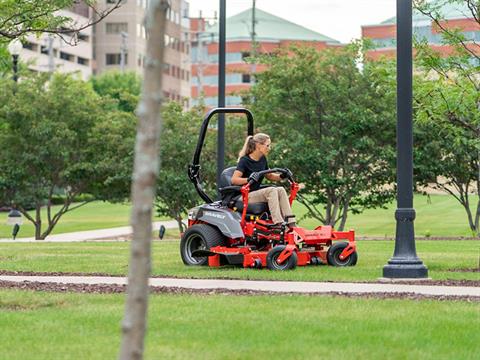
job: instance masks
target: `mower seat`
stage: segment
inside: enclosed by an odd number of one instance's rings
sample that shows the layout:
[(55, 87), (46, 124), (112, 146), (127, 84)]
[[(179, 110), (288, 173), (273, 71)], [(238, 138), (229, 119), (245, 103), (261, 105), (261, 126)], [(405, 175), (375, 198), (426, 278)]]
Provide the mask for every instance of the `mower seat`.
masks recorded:
[[(229, 167), (222, 172), (218, 186), (218, 189), (221, 196), (222, 204), (237, 211), (242, 212), (243, 210), (243, 203), (241, 193), (241, 186), (237, 186), (231, 185), (231, 179), (236, 168), (237, 167)], [(258, 203), (248, 204), (247, 214), (260, 215), (266, 212), (269, 213), (268, 204), (267, 202)], [(263, 188), (268, 185), (260, 187)]]
[[(262, 203), (249, 203), (248, 206), (247, 210), (247, 214), (258, 215), (260, 215), (266, 212), (268, 213), (269, 212), (268, 203), (264, 202), (260, 202)], [(241, 195), (240, 195), (233, 199), (234, 203), (231, 207), (236, 209), (236, 211), (241, 212), (243, 212), (243, 201)]]

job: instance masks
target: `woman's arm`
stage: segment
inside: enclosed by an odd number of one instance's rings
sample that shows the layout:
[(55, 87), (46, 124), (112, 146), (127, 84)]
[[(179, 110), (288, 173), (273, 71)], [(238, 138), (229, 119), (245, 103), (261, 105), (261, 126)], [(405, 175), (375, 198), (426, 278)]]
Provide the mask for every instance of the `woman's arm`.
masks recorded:
[(274, 173), (268, 173), (270, 174), (266, 174), (265, 176), (268, 180), (273, 181), (274, 181), (278, 182), (283, 180), (280, 176), (280, 174)]
[(243, 185), (247, 184), (248, 180), (248, 179), (243, 177), (242, 178), (243, 174), (241, 171), (237, 170), (235, 170), (232, 176), (231, 181), (232, 185), (240, 186)]

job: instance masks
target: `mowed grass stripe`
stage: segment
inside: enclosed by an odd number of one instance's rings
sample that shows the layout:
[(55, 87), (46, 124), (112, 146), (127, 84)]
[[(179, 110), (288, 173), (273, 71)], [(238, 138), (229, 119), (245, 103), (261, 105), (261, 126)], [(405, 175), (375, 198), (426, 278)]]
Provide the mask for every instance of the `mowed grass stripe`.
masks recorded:
[[(168, 276), (194, 278), (225, 278), (266, 280), (319, 281), (376, 281), (382, 274), (383, 267), (393, 254), (394, 241), (358, 241), (359, 260), (356, 266), (343, 268), (324, 266), (313, 266), (299, 267), (293, 271), (275, 272), (271, 271), (228, 267), (216, 268), (186, 266), (182, 263), (179, 252), (179, 241), (154, 241), (152, 248), (152, 274), (156, 276)], [(127, 275), (130, 247), (128, 242), (70, 243), (43, 243), (0, 243), (0, 270), (50, 272), (103, 273), (117, 275)], [(479, 280), (478, 272), (466, 272), (450, 271), (457, 269), (471, 269), (478, 268), (479, 254), (479, 245), (478, 241), (456, 240), (424, 240), (417, 242), (417, 253), (429, 269), (429, 276), (435, 280), (458, 279)]]
[[(281, 295), (271, 296), (181, 295), (152, 295), (150, 299), (149, 320), (146, 343), (145, 359), (257, 359), (261, 358), (308, 359), (475, 359), (480, 349), (480, 340), (478, 330), (478, 304), (459, 301), (405, 300), (386, 300), (321, 296)], [(0, 328), (2, 332), (1, 357), (9, 359), (78, 359), (82, 358), (95, 359), (113, 358), (117, 356), (120, 342), (120, 324), (123, 313), (124, 295), (65, 294), (7, 290), (0, 290)]]

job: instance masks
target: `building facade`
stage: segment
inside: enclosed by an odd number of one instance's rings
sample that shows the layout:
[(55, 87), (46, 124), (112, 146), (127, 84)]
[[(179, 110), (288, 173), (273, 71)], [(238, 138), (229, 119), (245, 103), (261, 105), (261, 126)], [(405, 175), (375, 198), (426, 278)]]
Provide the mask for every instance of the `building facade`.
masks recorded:
[[(320, 50), (325, 48), (342, 46), (338, 41), (258, 9), (255, 10), (255, 16), (253, 16), (251, 8), (226, 20), (226, 94), (225, 103), (227, 107), (242, 104), (241, 93), (251, 87), (254, 81), (254, 74), (265, 70), (265, 65), (259, 64), (251, 64), (244, 61), (254, 52), (258, 54), (272, 53), (279, 48), (288, 47), (293, 44), (301, 44), (314, 47)], [(202, 97), (206, 106), (212, 107), (218, 105), (218, 24), (209, 25), (203, 18), (191, 18), (190, 31), (192, 42), (192, 85), (191, 92), (193, 105), (197, 104)], [(252, 37), (253, 21), (255, 21), (255, 36)]]
[[(148, 0), (125, 0), (121, 7), (111, 13), (94, 27), (94, 61), (93, 70), (94, 74), (100, 74), (106, 71), (115, 70), (135, 71), (142, 75), (145, 62), (146, 46), (146, 32), (143, 23)], [(189, 29), (188, 12), (188, 2), (181, 0), (173, 0), (167, 16), (165, 43), (165, 68), (163, 81), (164, 95), (170, 99), (183, 102), (187, 105), (190, 94), (191, 65), (190, 60), (190, 46), (187, 39)], [(105, 9), (116, 0), (101, 0), (104, 4), (98, 3)]]
[[(381, 57), (396, 57), (396, 18), (394, 17), (379, 24), (367, 25), (362, 26), (362, 37), (371, 39), (376, 47), (375, 49), (368, 52), (368, 56), (373, 59), (377, 59)], [(463, 33), (471, 46), (472, 50), (480, 52), (478, 44), (480, 41), (480, 25), (473, 17), (469, 8), (462, 8), (457, 5), (448, 4), (441, 9), (442, 16), (445, 20), (442, 25), (448, 29), (460, 28)], [(437, 25), (433, 24), (430, 18), (414, 10), (413, 15), (413, 33), (416, 38), (420, 40), (426, 40), (431, 48), (442, 54), (447, 55), (453, 51), (452, 47), (442, 43), (442, 37), (441, 32)]]
[[(72, 34), (62, 34), (62, 36), (45, 34), (28, 36), (23, 42), (23, 48), (19, 56), (21, 61), (27, 63), (30, 70), (38, 72), (50, 72), (57, 71), (65, 73), (75, 73), (85, 80), (91, 76), (92, 72), (93, 46), (92, 48), (92, 28), (90, 27), (81, 31), (74, 39)], [(77, 6), (71, 9), (58, 11), (57, 15), (70, 17), (75, 24), (84, 24), (88, 22), (89, 18), (89, 11), (87, 6)]]

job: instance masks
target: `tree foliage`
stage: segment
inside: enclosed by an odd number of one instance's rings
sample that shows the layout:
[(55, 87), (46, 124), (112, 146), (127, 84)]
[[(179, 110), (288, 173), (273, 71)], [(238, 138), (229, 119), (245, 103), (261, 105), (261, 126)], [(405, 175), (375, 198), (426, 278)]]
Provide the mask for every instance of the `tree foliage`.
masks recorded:
[[(465, 17), (469, 17), (480, 28), (480, 2), (468, 0), (443, 0), (434, 2), (416, 2), (417, 9), (430, 18), (440, 32), (443, 44), (449, 46), (452, 50), (448, 55), (442, 54), (433, 48), (423, 39), (417, 39), (417, 66), (424, 73), (416, 79), (415, 104), (417, 127), (423, 136), (416, 140), (424, 145), (424, 156), (419, 155), (419, 169), (417, 179), (424, 184), (429, 184), (454, 196), (465, 209), (468, 223), (472, 231), (480, 236), (480, 198), (479, 193), (480, 179), (480, 44), (460, 28), (452, 27), (444, 18), (442, 9), (447, 5), (454, 6), (465, 11)], [(429, 149), (427, 154), (425, 149)]]
[[(74, 199), (80, 194), (90, 194), (94, 198), (107, 200), (123, 200), (128, 196), (135, 121), (133, 115), (105, 110), (106, 104), (92, 89), (90, 85), (66, 75), (55, 74), (48, 82), (48, 76), (44, 74), (23, 79), (18, 85), (9, 81), (0, 83), (0, 146), (3, 150), (0, 154), (0, 203), (15, 205), (35, 226), (35, 235), (37, 239), (44, 239), (52, 230), (65, 213), (86, 203), (73, 204)], [(53, 214), (52, 200), (55, 195), (62, 195), (64, 204)], [(40, 209), (45, 206), (47, 210), (46, 224), (41, 217)], [(31, 216), (26, 210), (35, 208), (35, 215)]]
[[(187, 176), (188, 165), (191, 164), (198, 140), (201, 125), (203, 120), (205, 109), (200, 106), (189, 111), (183, 111), (182, 104), (171, 102), (165, 105), (162, 112), (164, 121), (161, 142), (160, 155), (162, 162), (157, 187), (156, 209), (158, 214), (168, 216), (177, 220), (181, 232), (183, 218), (189, 209), (200, 204), (202, 200), (197, 193), (195, 188)], [(201, 156), (201, 176), (204, 190), (215, 199), (216, 185), (216, 148), (217, 134), (214, 119), (207, 133)], [(246, 136), (245, 118), (229, 117), (226, 120), (225, 158), (227, 167), (236, 164), (238, 154)]]
[(258, 80), (252, 92), (255, 112), (263, 130), (271, 135), (275, 145), (271, 157), (271, 165), (290, 168), (298, 180), (306, 185), (299, 200), (306, 205), (310, 214), (325, 224), (336, 225), (342, 230), (345, 225), (348, 212), (360, 212), (367, 208), (382, 206), (394, 197), (393, 187), (386, 186), (394, 181), (393, 161), (395, 138), (394, 132), (395, 128), (395, 100), (394, 73), (385, 64), (378, 62), (366, 62), (361, 70), (357, 63), (360, 44), (352, 44), (344, 48), (319, 52), (310, 48), (293, 48), (274, 55), (264, 56), (261, 60), (268, 65), (268, 70), (258, 76)]
[[(85, 0), (81, 1), (75, 0), (0, 0), (0, 45), (17, 38), (22, 38), (28, 35), (33, 34), (49, 33), (62, 36), (65, 35), (71, 36), (76, 34), (80, 31), (99, 22), (114, 10), (121, 6), (122, 0), (118, 0), (105, 10), (100, 10), (98, 6), (99, 1), (93, 0)], [(79, 5), (77, 4), (81, 3), (88, 8), (93, 17), (88, 19), (86, 23), (75, 23), (69, 16), (60, 16), (57, 12), (61, 10), (70, 8)], [(68, 42), (74, 43), (77, 41), (74, 35)]]
[(141, 87), (141, 77), (135, 72), (123, 72), (112, 71), (90, 78), (94, 89), (101, 97), (109, 97), (113, 99), (117, 102), (119, 110), (127, 112), (134, 112), (138, 104)]

